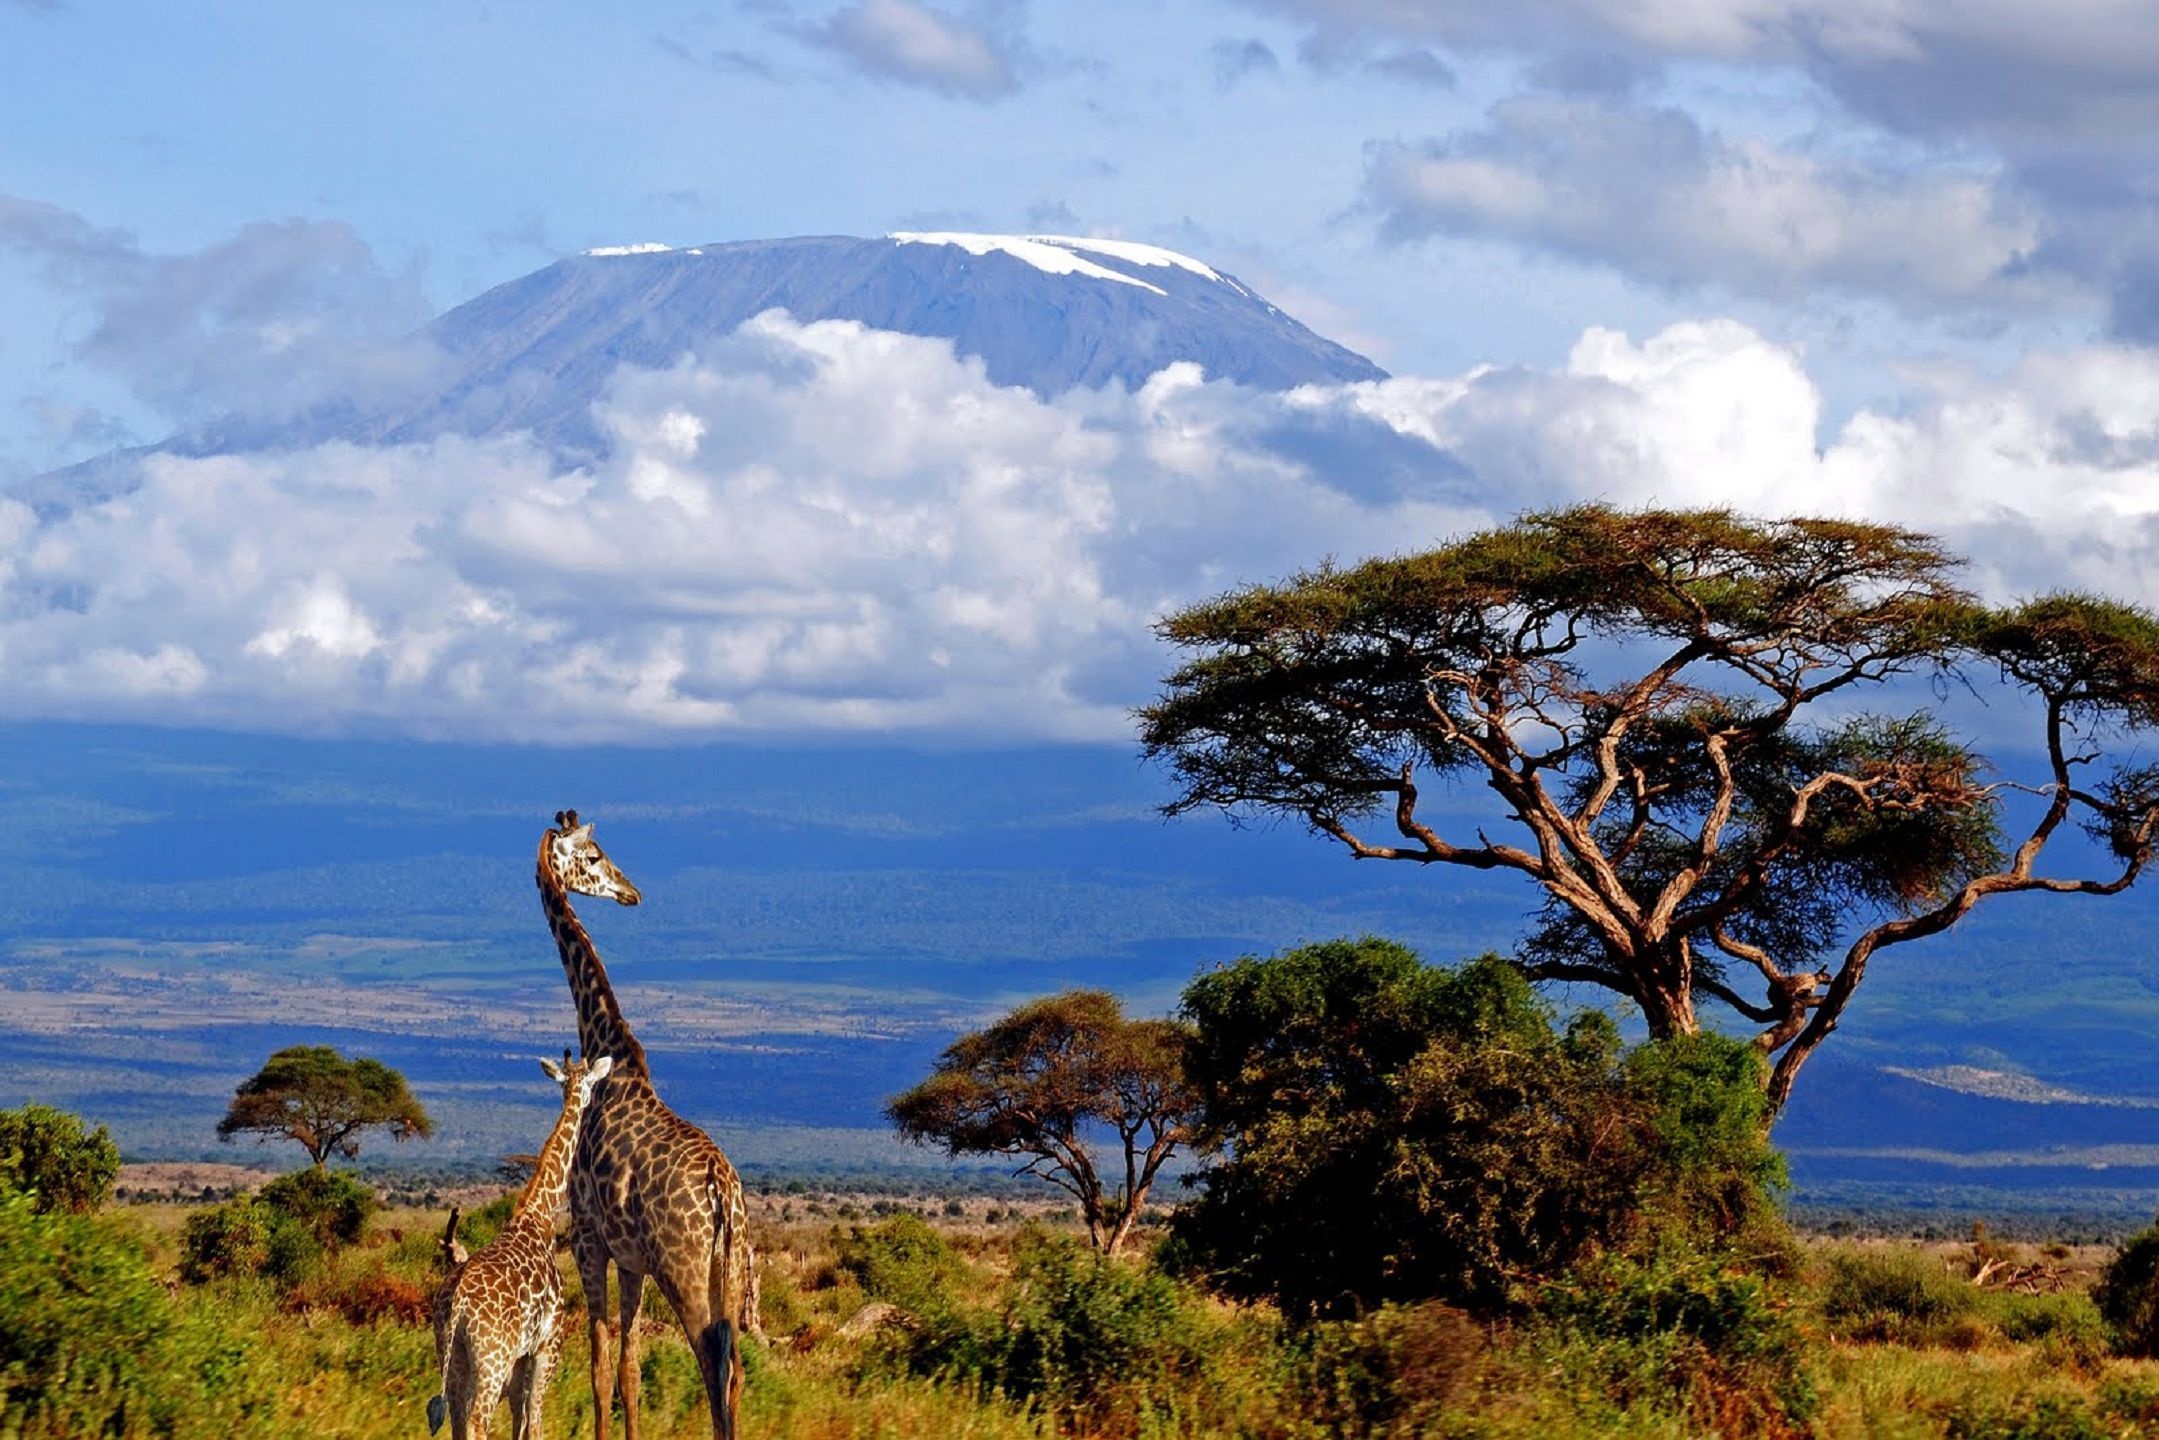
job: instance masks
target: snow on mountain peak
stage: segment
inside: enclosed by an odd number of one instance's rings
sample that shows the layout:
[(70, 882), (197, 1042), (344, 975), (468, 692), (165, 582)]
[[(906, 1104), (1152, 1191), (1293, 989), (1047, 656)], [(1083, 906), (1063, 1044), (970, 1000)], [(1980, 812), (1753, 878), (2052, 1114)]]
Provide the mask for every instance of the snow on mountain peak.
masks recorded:
[(643, 242), (625, 245), (600, 247), (585, 250), (583, 255), (590, 257), (620, 256), (665, 253), (670, 252), (673, 247), (664, 243), (656, 242)]
[(1048, 235), (1010, 235), (957, 232), (893, 232), (885, 238), (901, 244), (953, 245), (979, 256), (994, 252), (1006, 254), (1044, 272), (1057, 275), (1073, 274), (1135, 286), (1160, 295), (1167, 293), (1148, 282), (1087, 258), (1087, 252), (1130, 265), (1175, 267), (1220, 283), (1231, 283), (1205, 263), (1160, 247), (1134, 242)]

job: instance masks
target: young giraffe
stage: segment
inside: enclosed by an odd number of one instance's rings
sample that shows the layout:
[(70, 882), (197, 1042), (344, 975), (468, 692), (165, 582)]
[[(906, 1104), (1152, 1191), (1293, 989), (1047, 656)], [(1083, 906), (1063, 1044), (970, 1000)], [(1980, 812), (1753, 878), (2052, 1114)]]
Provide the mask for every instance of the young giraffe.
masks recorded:
[(566, 1205), (578, 1131), (594, 1091), (614, 1066), (611, 1057), (575, 1062), (565, 1050), (563, 1068), (543, 1059), (539, 1064), (563, 1086), (563, 1108), (540, 1153), (535, 1172), (518, 1199), (511, 1219), (489, 1245), (467, 1259), (455, 1235), (455, 1211), (442, 1246), (453, 1267), (433, 1306), (433, 1321), (442, 1385), (427, 1407), (430, 1435), (439, 1430), (447, 1413), (454, 1440), (485, 1440), (495, 1408), (508, 1390), (515, 1440), (539, 1440), (544, 1399), (562, 1342), (563, 1285), (555, 1259), (554, 1219)]
[[(612, 1397), (619, 1376), (626, 1440), (639, 1440), (639, 1400), (636, 1328), (646, 1278), (653, 1280), (677, 1317), (702, 1374), (715, 1438), (733, 1440), (744, 1369), (739, 1345), (756, 1289), (742, 1186), (733, 1167), (708, 1135), (670, 1111), (653, 1090), (646, 1053), (623, 1019), (603, 964), (569, 900), (571, 892), (635, 906), (642, 896), (592, 840), (592, 827), (568, 810), (541, 837), (536, 881), (577, 1008), (580, 1040), (586, 1054), (612, 1056), (614, 1076), (599, 1094), (581, 1136), (571, 1182), (572, 1246), (587, 1301), (597, 1440), (608, 1440)], [(620, 1282), (619, 1321), (610, 1326), (604, 1311), (610, 1261)], [(609, 1371), (609, 1337), (618, 1345), (618, 1366)]]

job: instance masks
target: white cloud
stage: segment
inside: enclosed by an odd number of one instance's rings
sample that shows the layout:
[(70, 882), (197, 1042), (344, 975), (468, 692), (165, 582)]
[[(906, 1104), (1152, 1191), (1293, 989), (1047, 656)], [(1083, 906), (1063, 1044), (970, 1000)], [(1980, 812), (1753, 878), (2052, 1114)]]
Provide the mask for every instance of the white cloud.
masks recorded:
[(2074, 582), (2159, 600), (2159, 360), (2130, 348), (2035, 356), (2004, 378), (1948, 375), (1900, 414), (1860, 413), (1822, 446), (1820, 396), (1798, 354), (1731, 320), (1680, 324), (1640, 340), (1592, 329), (1556, 370), (1492, 369), (1270, 395), (1207, 382), (1193, 365), (1172, 366), (1137, 391), (1075, 392), (1051, 401), (993, 385), (941, 342), (772, 315), (675, 369), (620, 374), (600, 415), (616, 454), (592, 469), (566, 470), (520, 439), (149, 460), (133, 492), (46, 518), (0, 500), (0, 713), (548, 741), (817, 730), (932, 731), (954, 735), (1121, 738), (1164, 664), (1147, 625), (1164, 607), (1316, 562), (1412, 549), (1525, 508), (1584, 499), (1874, 515), (1942, 531), (1979, 557), (1978, 577), (1998, 594)]
[(2006, 193), (1995, 175), (1934, 169), (1893, 173), (1824, 160), (1750, 139), (1731, 140), (1702, 130), (1687, 115), (1574, 100), (1524, 97), (1495, 106), (1489, 127), (1428, 144), (1376, 146), (1370, 158), (1365, 194), (1396, 239), (1439, 234), (1501, 236), (1574, 258), (1602, 262), (1662, 286), (1717, 284), (1734, 291), (1795, 297), (1823, 284), (1884, 295), (1908, 307), (1939, 307), (1982, 294), (2005, 300), (2036, 293), (2036, 282), (2018, 274), (2044, 238), (2038, 215)]

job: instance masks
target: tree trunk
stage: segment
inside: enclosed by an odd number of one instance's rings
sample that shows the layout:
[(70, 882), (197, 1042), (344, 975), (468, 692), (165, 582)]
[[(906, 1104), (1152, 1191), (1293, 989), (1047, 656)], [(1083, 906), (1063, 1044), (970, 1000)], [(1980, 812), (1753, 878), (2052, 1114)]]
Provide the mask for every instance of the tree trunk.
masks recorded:
[(1692, 990), (1692, 954), (1683, 939), (1643, 948), (1642, 958), (1632, 962), (1637, 1004), (1641, 1005), (1650, 1036), (1659, 1040), (1698, 1033), (1700, 1028)]

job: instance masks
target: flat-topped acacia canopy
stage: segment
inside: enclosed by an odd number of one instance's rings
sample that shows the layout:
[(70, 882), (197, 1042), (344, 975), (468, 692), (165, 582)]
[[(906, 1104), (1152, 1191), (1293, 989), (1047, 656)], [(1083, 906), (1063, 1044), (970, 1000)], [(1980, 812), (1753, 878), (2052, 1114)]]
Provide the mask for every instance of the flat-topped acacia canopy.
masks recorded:
[[(1177, 781), (1171, 813), (1203, 807), (1294, 816), (1362, 858), (1520, 871), (1544, 890), (1542, 915), (1518, 962), (1531, 977), (1601, 984), (1639, 1004), (1654, 1035), (1695, 1032), (1703, 995), (1757, 1023), (1772, 1101), (1781, 1108), (1800, 1068), (1836, 1024), (1876, 950), (1943, 931), (1988, 895), (2033, 890), (2107, 895), (2129, 887), (2149, 861), (2159, 813), (2159, 770), (2116, 761), (2159, 721), (2159, 621), (2144, 609), (2068, 592), (1999, 608), (1981, 603), (1955, 581), (1961, 560), (1921, 532), (1853, 521), (1584, 506), (1535, 514), (1430, 551), (1246, 588), (1167, 616), (1158, 631), (1188, 655), (1140, 717), (1145, 748)], [(2033, 700), (2048, 776), (2034, 787), (1993, 780), (1983, 758), (1932, 711), (1868, 713), (1860, 701), (1899, 676), (1998, 676)], [(1477, 778), (1497, 797), (1505, 823), (1449, 835), (1417, 816), (1419, 778), (1438, 774)], [(2107, 843), (2115, 862), (2106, 874), (2072, 879), (2037, 873), (2040, 852), (2070, 818)], [(2013, 787), (2038, 796), (2039, 818), (2012, 837), (2001, 799)]]

